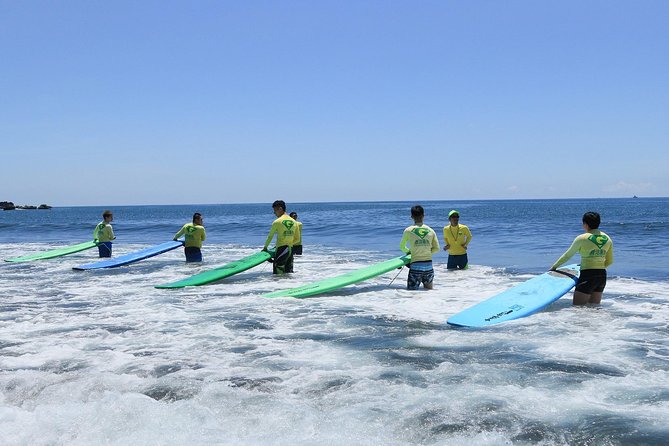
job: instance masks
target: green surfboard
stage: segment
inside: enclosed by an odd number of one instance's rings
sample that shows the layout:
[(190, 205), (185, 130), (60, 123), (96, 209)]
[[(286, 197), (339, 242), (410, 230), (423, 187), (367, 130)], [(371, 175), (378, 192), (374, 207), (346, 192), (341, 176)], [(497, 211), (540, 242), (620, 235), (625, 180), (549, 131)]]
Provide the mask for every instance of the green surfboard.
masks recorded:
[(213, 269), (194, 275), (182, 280), (166, 284), (156, 285), (155, 288), (164, 289), (181, 288), (189, 286), (200, 286), (226, 278), (242, 272), (254, 267), (270, 259), (275, 254), (273, 249), (268, 251), (262, 251), (251, 255), (234, 262), (229, 263), (217, 268)]
[(24, 262), (54, 258), (64, 256), (85, 250), (96, 247), (98, 243), (93, 241), (89, 241), (70, 246), (36, 254), (18, 257), (4, 260), (7, 262)]
[(338, 289), (348, 285), (357, 283), (368, 279), (402, 267), (410, 263), (411, 255), (404, 256), (395, 258), (357, 270), (338, 276), (326, 279), (292, 289), (278, 291), (263, 295), (263, 297), (271, 298), (278, 297), (292, 297), (299, 298), (311, 296), (324, 293)]

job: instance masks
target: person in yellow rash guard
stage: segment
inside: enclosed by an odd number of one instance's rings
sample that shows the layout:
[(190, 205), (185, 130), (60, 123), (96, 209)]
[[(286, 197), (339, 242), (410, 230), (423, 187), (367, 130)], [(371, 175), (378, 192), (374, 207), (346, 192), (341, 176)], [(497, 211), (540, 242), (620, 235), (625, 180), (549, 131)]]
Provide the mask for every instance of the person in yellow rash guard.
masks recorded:
[(202, 255), (201, 251), (202, 243), (206, 238), (206, 232), (203, 223), (203, 219), (201, 213), (195, 213), (193, 216), (192, 223), (187, 223), (177, 232), (173, 238), (176, 241), (181, 235), (185, 235), (184, 252), (186, 258), (186, 262), (202, 262)]
[(568, 250), (551, 266), (551, 270), (555, 270), (578, 252), (581, 257), (581, 264), (579, 277), (573, 297), (573, 305), (600, 304), (607, 279), (606, 268), (613, 263), (613, 244), (611, 238), (605, 233), (598, 229), (602, 219), (597, 212), (586, 212), (582, 218), (583, 227), (586, 232), (576, 237)]
[(293, 255), (302, 256), (302, 239), (301, 235), (302, 231), (302, 223), (297, 220), (298, 216), (296, 212), (292, 212), (288, 215), (296, 221), (295, 232), (295, 240), (292, 251)]
[(115, 237), (111, 223), (113, 220), (113, 213), (109, 210), (105, 210), (102, 215), (104, 220), (97, 225), (94, 231), (94, 241), (98, 242), (99, 257), (111, 257), (112, 253), (112, 241), (117, 237)]
[(292, 248), (296, 239), (296, 222), (290, 216), (285, 213), (286, 205), (283, 200), (276, 200), (272, 205), (275, 216), (277, 217), (272, 224), (270, 231), (262, 250), (266, 252), (269, 245), (276, 234), (277, 238), (276, 245), (276, 251), (273, 262), (273, 274), (293, 273), (293, 255)]
[(411, 216), (415, 224), (405, 229), (400, 244), (400, 248), (403, 252), (411, 254), (411, 260), (409, 272), (407, 280), (407, 288), (410, 290), (417, 290), (422, 282), (425, 289), (433, 289), (434, 272), (432, 262), (432, 255), (440, 250), (436, 234), (434, 230), (423, 223), (424, 217), (424, 210), (422, 206), (416, 205), (411, 208)]
[(459, 212), (452, 209), (449, 213), (449, 225), (445, 226), (443, 230), (443, 236), (445, 244), (444, 249), (449, 253), (447, 269), (467, 269), (468, 263), (467, 248), (472, 239), (472, 235), (469, 229), (466, 225), (459, 224)]

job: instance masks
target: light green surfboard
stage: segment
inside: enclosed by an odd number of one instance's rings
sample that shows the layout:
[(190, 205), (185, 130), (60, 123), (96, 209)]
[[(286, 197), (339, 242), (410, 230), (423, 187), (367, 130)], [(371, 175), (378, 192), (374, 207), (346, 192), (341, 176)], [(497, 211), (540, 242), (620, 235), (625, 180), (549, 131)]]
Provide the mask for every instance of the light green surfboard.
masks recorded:
[(164, 289), (181, 288), (189, 286), (200, 286), (226, 278), (242, 272), (254, 267), (270, 259), (274, 254), (275, 250), (268, 250), (259, 252), (246, 257), (234, 262), (226, 264), (220, 267), (200, 273), (179, 281), (155, 286), (155, 288)]
[(92, 241), (91, 241), (78, 244), (41, 253), (19, 257), (4, 260), (7, 262), (24, 262), (47, 259), (64, 256), (78, 252), (96, 247), (99, 243)]
[(291, 297), (300, 298), (324, 293), (338, 289), (348, 285), (357, 283), (368, 279), (402, 267), (409, 264), (411, 258), (409, 254), (404, 256), (395, 258), (357, 270), (335, 277), (326, 279), (292, 289), (278, 291), (263, 295), (263, 297), (271, 298), (278, 297)]

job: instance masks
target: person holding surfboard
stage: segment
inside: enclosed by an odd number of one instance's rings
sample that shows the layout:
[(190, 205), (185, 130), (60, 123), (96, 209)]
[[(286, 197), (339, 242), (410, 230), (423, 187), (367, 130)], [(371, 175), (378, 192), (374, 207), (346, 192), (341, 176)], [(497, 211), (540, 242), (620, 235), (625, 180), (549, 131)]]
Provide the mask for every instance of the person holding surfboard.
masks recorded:
[(411, 262), (409, 266), (409, 272), (407, 280), (407, 289), (412, 290), (417, 290), (422, 282), (425, 289), (433, 289), (434, 272), (432, 262), (432, 255), (440, 250), (436, 234), (434, 230), (423, 223), (424, 219), (424, 209), (421, 205), (416, 205), (411, 208), (411, 216), (414, 221), (414, 225), (408, 227), (404, 230), (400, 245), (400, 249), (404, 252), (411, 255)]
[(112, 253), (112, 241), (117, 237), (115, 237), (111, 223), (113, 220), (113, 213), (109, 210), (105, 210), (102, 215), (104, 220), (97, 225), (94, 231), (94, 241), (98, 243), (99, 257), (102, 258), (111, 257)]
[(275, 234), (277, 235), (276, 250), (273, 261), (273, 274), (293, 273), (293, 254), (292, 249), (296, 239), (296, 222), (290, 216), (285, 213), (286, 205), (283, 200), (277, 200), (272, 204), (273, 212), (277, 218), (273, 222), (268, 236), (264, 245), (263, 251), (267, 251), (269, 245), (272, 241)]
[(567, 251), (551, 266), (550, 270), (555, 270), (563, 264), (578, 252), (581, 257), (581, 262), (579, 278), (573, 296), (573, 305), (600, 304), (607, 279), (606, 268), (613, 263), (613, 246), (611, 238), (605, 233), (599, 230), (601, 218), (597, 212), (586, 212), (582, 218), (582, 226), (586, 232), (576, 237)]
[(451, 210), (448, 215), (449, 219), (449, 225), (445, 226), (443, 230), (443, 236), (445, 244), (444, 248), (449, 254), (447, 265), (447, 269), (467, 269), (468, 263), (467, 248), (472, 239), (472, 235), (468, 227), (459, 223), (459, 212), (455, 210)]
[(295, 231), (295, 243), (293, 246), (293, 255), (302, 256), (302, 240), (301, 236), (302, 228), (302, 223), (298, 221), (298, 216), (296, 212), (292, 212), (288, 215), (296, 222)]
[(206, 232), (203, 223), (203, 219), (201, 214), (196, 212), (193, 216), (192, 223), (185, 224), (175, 235), (172, 240), (176, 241), (181, 235), (185, 235), (184, 252), (186, 258), (186, 262), (202, 262), (202, 255), (201, 251), (202, 243), (206, 238)]

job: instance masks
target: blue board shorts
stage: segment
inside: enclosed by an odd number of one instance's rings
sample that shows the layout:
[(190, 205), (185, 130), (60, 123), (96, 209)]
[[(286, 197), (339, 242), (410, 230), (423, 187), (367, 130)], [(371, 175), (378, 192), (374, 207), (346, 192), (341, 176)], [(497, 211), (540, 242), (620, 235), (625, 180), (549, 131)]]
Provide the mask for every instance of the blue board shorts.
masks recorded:
[(407, 289), (412, 290), (417, 290), (422, 282), (424, 286), (432, 283), (434, 279), (434, 271), (431, 261), (422, 261), (420, 262), (415, 262), (411, 263), (407, 280)]
[(111, 257), (112, 253), (112, 242), (100, 242), (98, 243), (99, 257), (102, 258), (106, 258)]
[(466, 253), (461, 255), (449, 255), (447, 263), (447, 269), (466, 269), (468, 264), (468, 258)]
[(186, 259), (186, 262), (201, 262), (202, 260), (202, 256), (201, 249), (197, 247), (185, 247), (184, 250), (185, 255)]
[(580, 271), (579, 278), (575, 290), (586, 294), (590, 294), (594, 292), (603, 292), (607, 281), (607, 276), (606, 269), (586, 269)]

